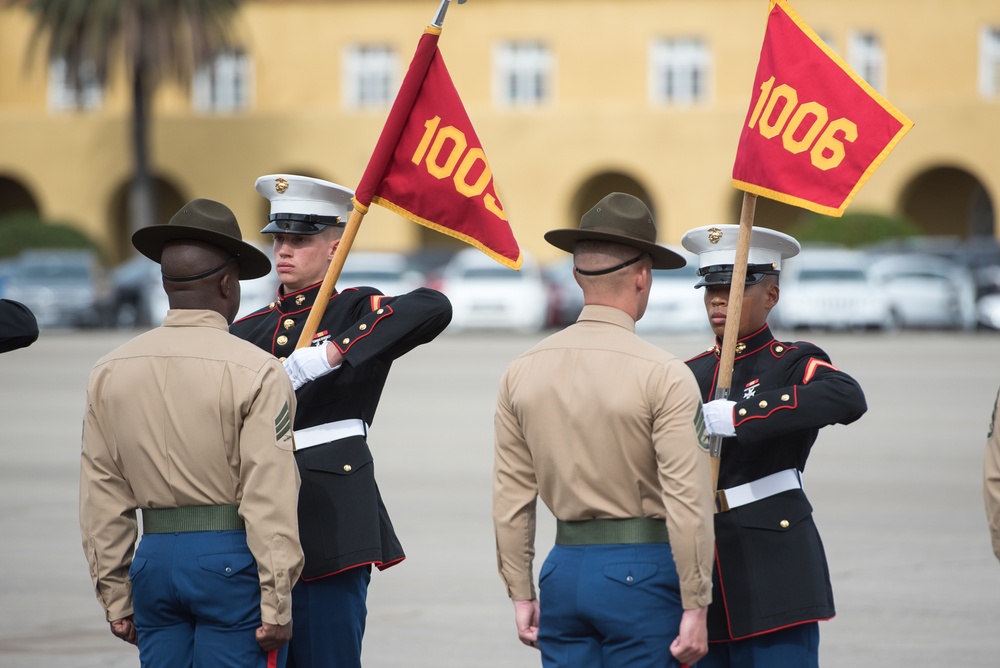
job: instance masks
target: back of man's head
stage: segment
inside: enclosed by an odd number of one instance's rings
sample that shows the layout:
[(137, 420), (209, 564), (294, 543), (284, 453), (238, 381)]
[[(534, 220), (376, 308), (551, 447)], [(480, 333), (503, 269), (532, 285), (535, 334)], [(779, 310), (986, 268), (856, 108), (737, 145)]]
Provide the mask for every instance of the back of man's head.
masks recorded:
[(164, 287), (171, 309), (204, 309), (219, 312), (231, 323), (239, 306), (239, 266), (236, 256), (224, 249), (202, 241), (186, 240), (175, 240), (164, 245), (160, 262)]
[(574, 271), (577, 281), (584, 293), (585, 304), (611, 305), (631, 313), (633, 301), (641, 295), (637, 294), (645, 284), (641, 272), (651, 272), (651, 260), (645, 252), (624, 244), (600, 240), (581, 240), (576, 242), (573, 253), (574, 261)]

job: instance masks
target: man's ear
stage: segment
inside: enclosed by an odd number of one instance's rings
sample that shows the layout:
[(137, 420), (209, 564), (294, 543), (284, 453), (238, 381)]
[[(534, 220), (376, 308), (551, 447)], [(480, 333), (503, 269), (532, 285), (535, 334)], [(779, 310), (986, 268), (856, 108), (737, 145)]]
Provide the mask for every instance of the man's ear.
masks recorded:
[(233, 288), (232, 282), (233, 278), (232, 274), (225, 272), (219, 280), (219, 288), (220, 294), (224, 299), (228, 298)]
[(780, 287), (776, 281), (768, 286), (768, 289), (766, 295), (765, 304), (766, 308), (771, 309), (777, 305), (780, 295)]

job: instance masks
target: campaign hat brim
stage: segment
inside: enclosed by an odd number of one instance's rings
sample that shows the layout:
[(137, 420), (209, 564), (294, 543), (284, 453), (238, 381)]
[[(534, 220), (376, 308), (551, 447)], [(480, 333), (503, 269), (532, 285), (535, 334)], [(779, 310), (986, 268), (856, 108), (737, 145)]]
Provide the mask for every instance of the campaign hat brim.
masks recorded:
[[(271, 272), (271, 262), (267, 255), (252, 245), (242, 240), (235, 217), (224, 205), (207, 200), (194, 200), (183, 208), (166, 225), (154, 225), (139, 229), (132, 236), (131, 240), (134, 247), (146, 257), (160, 263), (164, 246), (171, 241), (199, 241), (218, 247), (231, 253), (238, 258), (239, 280), (247, 280), (264, 276)], [(183, 224), (182, 220), (194, 224)]]
[(572, 253), (577, 242), (584, 240), (593, 240), (613, 242), (632, 247), (649, 254), (653, 262), (652, 269), (677, 269), (686, 266), (686, 259), (679, 254), (667, 248), (648, 241), (624, 234), (619, 230), (594, 228), (580, 229), (566, 228), (547, 231), (543, 236), (545, 240), (552, 245), (561, 250)]

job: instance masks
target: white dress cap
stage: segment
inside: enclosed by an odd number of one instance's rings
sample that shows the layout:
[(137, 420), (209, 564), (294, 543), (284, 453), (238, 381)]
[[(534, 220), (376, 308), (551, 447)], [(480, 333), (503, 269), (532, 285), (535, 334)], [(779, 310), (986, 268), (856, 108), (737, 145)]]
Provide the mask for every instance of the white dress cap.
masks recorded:
[[(681, 241), (684, 248), (698, 255), (700, 268), (734, 264), (739, 233), (739, 225), (715, 225), (695, 228), (684, 234)], [(780, 270), (782, 260), (798, 255), (800, 249), (800, 243), (789, 235), (773, 230), (756, 226), (752, 228), (748, 260), (748, 265), (771, 265), (774, 270)]]
[(346, 187), (324, 180), (302, 176), (285, 174), (272, 174), (259, 177), (255, 184), (255, 189), (270, 201), (271, 221), (281, 214), (306, 215), (329, 217), (339, 217), (345, 221), (353, 206), (352, 199), (354, 192)]

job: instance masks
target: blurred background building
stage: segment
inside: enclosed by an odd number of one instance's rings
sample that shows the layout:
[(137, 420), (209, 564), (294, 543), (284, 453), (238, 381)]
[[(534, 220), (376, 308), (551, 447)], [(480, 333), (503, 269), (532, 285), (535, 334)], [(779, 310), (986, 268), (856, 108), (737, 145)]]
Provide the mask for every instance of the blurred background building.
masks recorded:
[[(541, 239), (545, 229), (576, 225), (581, 214), (610, 190), (621, 190), (644, 198), (658, 219), (662, 243), (675, 244), (687, 229), (701, 224), (738, 222), (742, 193), (729, 184), (739, 133), (748, 108), (768, 7), (768, 0), (475, 0), (450, 7), (439, 47), (491, 164), (499, 194), (521, 247), (545, 265), (560, 255)], [(195, 69), (188, 85), (165, 81), (150, 98), (148, 159), (155, 197), (155, 221), (164, 223), (188, 199), (207, 196), (230, 205), (251, 241), (266, 222), (267, 202), (252, 189), (257, 176), (278, 172), (299, 173), (355, 187), (369, 158), (423, 28), (434, 18), (439, 0), (243, 0), (231, 18), (232, 43)], [(928, 0), (791, 0), (791, 7), (865, 79), (916, 124), (855, 198), (847, 212), (907, 218), (921, 235), (993, 242), (997, 235), (1000, 169), (1000, 1), (978, 0), (944, 3)], [(131, 255), (129, 187), (134, 175), (131, 83), (120, 59), (103, 85), (85, 62), (70, 71), (65, 60), (47, 57), (45, 40), (30, 48), (37, 18), (22, 1), (7, 0), (0, 14), (0, 237), (5, 219), (26, 213), (70, 226), (92, 239), (110, 265)], [(454, 241), (375, 206), (364, 221), (355, 248), (408, 253), (457, 249)], [(804, 210), (759, 198), (755, 224), (790, 231), (808, 215)]]

